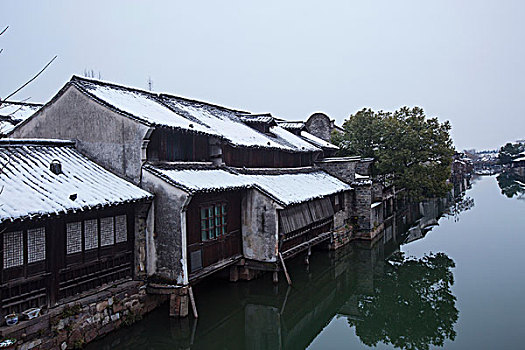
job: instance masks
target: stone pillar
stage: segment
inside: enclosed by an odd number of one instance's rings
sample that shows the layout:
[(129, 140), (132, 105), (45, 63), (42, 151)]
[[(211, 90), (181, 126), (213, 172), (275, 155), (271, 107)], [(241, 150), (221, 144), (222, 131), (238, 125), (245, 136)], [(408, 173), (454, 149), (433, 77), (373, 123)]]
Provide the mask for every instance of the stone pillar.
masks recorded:
[(371, 212), (371, 204), (372, 198), (371, 185), (372, 185), (370, 181), (365, 181), (361, 182), (356, 182), (353, 184), (354, 188), (354, 195), (353, 216), (356, 217), (357, 231), (369, 231), (371, 228), (370, 224)]

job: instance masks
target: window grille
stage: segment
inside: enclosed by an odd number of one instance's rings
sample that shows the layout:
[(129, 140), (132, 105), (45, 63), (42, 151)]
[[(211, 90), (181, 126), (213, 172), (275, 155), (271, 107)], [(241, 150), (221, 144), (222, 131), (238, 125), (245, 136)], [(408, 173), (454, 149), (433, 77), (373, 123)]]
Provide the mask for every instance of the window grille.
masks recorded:
[(13, 232), (8, 232), (4, 233), (3, 238), (4, 253), (3, 256), (3, 267), (6, 268), (14, 267), (23, 265), (24, 260), (23, 249), (23, 231), (15, 231)]
[(66, 228), (66, 253), (69, 254), (77, 253), (82, 251), (82, 239), (81, 222), (70, 222), (72, 223), (67, 223)]
[(96, 219), (92, 219), (88, 220), (84, 220), (84, 249), (87, 250), (98, 248), (98, 220)]
[(224, 203), (219, 203), (217, 204), (201, 208), (201, 237), (202, 241), (218, 238), (219, 236), (227, 234), (227, 205)]
[(116, 243), (120, 243), (128, 241), (127, 240), (127, 219), (126, 215), (120, 215), (115, 217), (115, 229)]
[(100, 224), (101, 242), (101, 246), (106, 246), (113, 245), (114, 243), (114, 219), (115, 218), (111, 217), (100, 218)]
[(44, 226), (39, 228), (29, 229), (27, 231), (27, 245), (28, 263), (32, 263), (45, 260), (46, 258), (46, 241), (45, 230)]

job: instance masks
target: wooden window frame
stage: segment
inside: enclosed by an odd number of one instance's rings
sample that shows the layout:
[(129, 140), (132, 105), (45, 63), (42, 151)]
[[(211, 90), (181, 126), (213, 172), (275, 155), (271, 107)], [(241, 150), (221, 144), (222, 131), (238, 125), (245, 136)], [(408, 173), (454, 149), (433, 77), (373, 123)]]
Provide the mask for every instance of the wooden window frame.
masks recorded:
[[(45, 272), (49, 257), (48, 252), (48, 239), (49, 231), (46, 225), (29, 226), (23, 225), (16, 225), (15, 227), (0, 233), (0, 281), (4, 282), (16, 280), (20, 278), (25, 278)], [(14, 266), (6, 267), (4, 265), (4, 253), (5, 255), (4, 239), (5, 233), (22, 232), (22, 264)], [(42, 228), (44, 232), (44, 259), (36, 260), (29, 263), (28, 238), (28, 231), (33, 230), (37, 230)]]
[[(83, 263), (88, 261), (95, 260), (112, 255), (121, 250), (124, 246), (128, 247), (130, 243), (130, 233), (129, 222), (131, 213), (125, 212), (114, 212), (112, 213), (100, 213), (100, 215), (90, 216), (73, 219), (64, 223), (64, 242), (63, 251), (66, 258), (66, 265), (69, 266)], [(75, 222), (80, 222), (81, 230), (81, 250), (77, 252), (68, 254), (67, 251), (67, 225)], [(97, 247), (86, 249), (86, 222), (91, 220), (96, 220), (97, 243)], [(108, 218), (112, 218), (113, 236), (112, 244), (104, 245), (102, 243), (102, 220)], [(117, 240), (117, 217), (124, 216), (124, 222), (126, 234), (125, 240)]]
[[(216, 202), (203, 204), (199, 207), (200, 229), (201, 235), (200, 233), (201, 242), (206, 242), (216, 240), (219, 238), (228, 234), (228, 201), (220, 201)], [(213, 222), (213, 226), (209, 224)]]

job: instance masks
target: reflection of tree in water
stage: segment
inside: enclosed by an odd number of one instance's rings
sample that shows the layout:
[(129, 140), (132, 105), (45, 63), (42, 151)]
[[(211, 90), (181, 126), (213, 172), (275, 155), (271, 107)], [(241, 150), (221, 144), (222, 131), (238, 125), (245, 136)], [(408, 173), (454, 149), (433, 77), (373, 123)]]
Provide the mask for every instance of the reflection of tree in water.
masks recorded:
[(451, 204), (448, 210), (448, 214), (454, 218), (454, 222), (458, 222), (459, 220), (460, 214), (473, 208), (475, 205), (474, 199), (471, 197), (465, 196), (464, 193), (462, 195), (455, 198), (454, 199)]
[(502, 172), (497, 178), (498, 184), (501, 190), (502, 194), (509, 198), (512, 198), (516, 196), (520, 199), (525, 199), (525, 186), (524, 184), (525, 180), (514, 174), (510, 172)]
[(360, 297), (358, 305), (360, 320), (348, 320), (349, 324), (356, 327), (356, 333), (365, 345), (374, 346), (380, 342), (404, 349), (429, 349), (429, 345), (442, 346), (447, 339), (454, 340), (456, 335), (453, 327), (457, 320), (459, 312), (455, 305), (456, 299), (450, 290), (453, 283), (453, 274), (451, 270), (455, 265), (454, 261), (443, 253), (432, 254), (421, 258), (406, 258), (403, 253), (399, 253), (387, 261), (385, 268), (385, 274), (376, 282), (373, 295)]

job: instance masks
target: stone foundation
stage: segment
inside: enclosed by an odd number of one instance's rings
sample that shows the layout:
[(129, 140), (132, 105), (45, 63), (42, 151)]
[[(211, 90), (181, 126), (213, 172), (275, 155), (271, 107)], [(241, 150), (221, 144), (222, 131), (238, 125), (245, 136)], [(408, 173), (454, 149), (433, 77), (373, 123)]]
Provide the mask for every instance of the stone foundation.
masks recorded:
[(86, 344), (111, 332), (120, 327), (129, 325), (141, 319), (143, 315), (151, 311), (168, 299), (162, 295), (147, 295), (144, 283), (137, 281), (129, 281), (100, 288), (97, 293), (85, 294), (43, 312), (41, 316), (31, 320), (23, 320), (14, 326), (0, 326), (0, 339), (14, 338), (17, 340), (15, 348), (21, 350), (37, 349), (41, 350), (50, 349), (70, 349), (81, 348)]
[(348, 224), (346, 225), (334, 230), (332, 233), (332, 241), (328, 248), (331, 250), (336, 250), (342, 247), (350, 242), (353, 238), (353, 227)]

